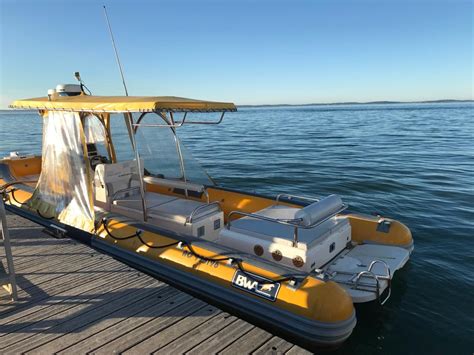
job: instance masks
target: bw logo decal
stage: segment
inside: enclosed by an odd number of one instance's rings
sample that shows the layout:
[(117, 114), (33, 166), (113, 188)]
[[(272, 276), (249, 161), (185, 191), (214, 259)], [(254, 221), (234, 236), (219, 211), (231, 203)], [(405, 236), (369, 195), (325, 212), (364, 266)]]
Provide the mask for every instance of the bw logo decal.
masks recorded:
[(269, 300), (271, 301), (275, 301), (277, 297), (280, 287), (280, 283), (269, 283), (269, 281), (261, 277), (251, 274), (252, 278), (250, 278), (245, 274), (237, 269), (232, 280), (232, 285), (235, 287), (248, 292)]

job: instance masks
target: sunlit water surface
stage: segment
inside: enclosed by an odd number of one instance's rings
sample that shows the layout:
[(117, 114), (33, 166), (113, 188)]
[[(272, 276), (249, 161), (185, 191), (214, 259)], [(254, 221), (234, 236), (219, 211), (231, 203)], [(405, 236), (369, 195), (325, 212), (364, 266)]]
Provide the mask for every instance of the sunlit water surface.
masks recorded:
[[(438, 354), (459, 353), (471, 354), (474, 350), (474, 108), (472, 103), (450, 104), (363, 105), (262, 108), (242, 108), (236, 113), (229, 113), (220, 126), (184, 126), (179, 131), (182, 141), (216, 181), (223, 186), (267, 194), (287, 193), (322, 196), (334, 193), (341, 195), (353, 210), (369, 213), (375, 212), (398, 219), (409, 226), (415, 239), (415, 251), (406, 267), (396, 275), (391, 300), (382, 308), (374, 304), (357, 307), (358, 325), (350, 338), (338, 352), (343, 353), (434, 353)], [(17, 112), (2, 112), (0, 116), (0, 154), (4, 155), (11, 151), (26, 153), (40, 153), (41, 121), (36, 114)]]

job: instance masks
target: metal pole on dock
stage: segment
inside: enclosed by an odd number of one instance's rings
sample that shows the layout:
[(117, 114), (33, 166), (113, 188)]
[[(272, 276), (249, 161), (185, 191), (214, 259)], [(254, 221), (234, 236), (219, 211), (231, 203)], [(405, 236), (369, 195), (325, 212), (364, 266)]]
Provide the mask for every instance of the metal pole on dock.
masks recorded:
[(13, 262), (13, 258), (11, 250), (11, 246), (10, 242), (9, 233), (6, 220), (6, 212), (3, 199), (0, 198), (0, 233), (1, 233), (6, 256), (8, 272), (5, 274), (0, 274), (0, 286), (3, 286), (12, 297), (13, 302), (17, 300), (17, 289), (16, 280)]

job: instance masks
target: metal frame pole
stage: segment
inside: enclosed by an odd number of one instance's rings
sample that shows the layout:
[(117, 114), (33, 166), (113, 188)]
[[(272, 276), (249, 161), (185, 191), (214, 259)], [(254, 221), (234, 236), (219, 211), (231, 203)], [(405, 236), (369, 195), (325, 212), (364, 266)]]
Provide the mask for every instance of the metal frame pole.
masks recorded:
[(134, 150), (137, 166), (139, 178), (140, 187), (141, 201), (142, 199), (143, 218), (144, 222), (147, 222), (147, 211), (146, 200), (145, 187), (142, 172), (143, 171), (136, 142), (133, 126), (133, 116), (129, 113), (125, 113), (125, 119), (129, 133), (130, 138), (133, 150)]
[(8, 273), (8, 277), (4, 279), (9, 280), (9, 287), (0, 280), (0, 284), (11, 294), (13, 302), (18, 299), (17, 290), (16, 280), (13, 262), (13, 259), (8, 229), (6, 221), (6, 212), (3, 199), (0, 198), (0, 229), (2, 236), (7, 261)]
[[(177, 136), (175, 128), (171, 128), (174, 134), (174, 138), (178, 155), (179, 157), (180, 168), (183, 176), (183, 180), (185, 183), (187, 182), (185, 168), (184, 160), (181, 149), (179, 140)], [(173, 127), (175, 124), (174, 118), (172, 112), (170, 112), (170, 120)], [(188, 191), (185, 187), (185, 197), (188, 198)]]

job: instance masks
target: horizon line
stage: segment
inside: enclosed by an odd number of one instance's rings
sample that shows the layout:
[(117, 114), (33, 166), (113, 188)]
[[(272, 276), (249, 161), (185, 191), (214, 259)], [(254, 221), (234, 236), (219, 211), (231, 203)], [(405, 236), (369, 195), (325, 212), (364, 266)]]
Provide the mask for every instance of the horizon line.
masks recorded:
[[(234, 104), (238, 107), (285, 107), (318, 106), (326, 106), (349, 105), (362, 105), (391, 104), (412, 104), (433, 103), (437, 103), (474, 102), (474, 99), (438, 99), (434, 100), (407, 101), (384, 100), (363, 102), (357, 101), (334, 102), (328, 103), (312, 103), (290, 104), (285, 103), (273, 104)], [(8, 107), (6, 108), (0, 108), (0, 111), (20, 111), (18, 109), (13, 109)], [(28, 110), (21, 110), (21, 111), (34, 111), (38, 111), (35, 109)]]

